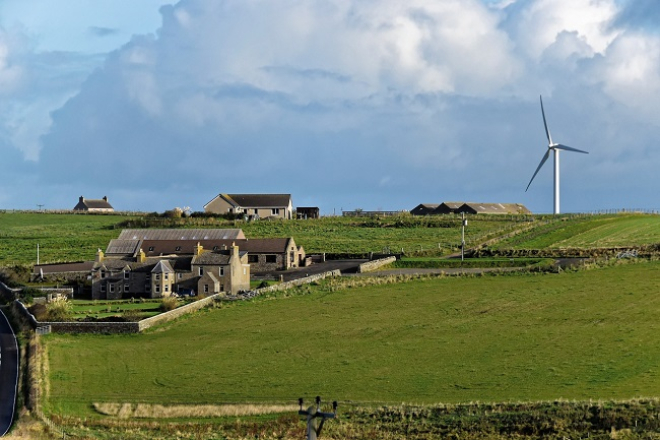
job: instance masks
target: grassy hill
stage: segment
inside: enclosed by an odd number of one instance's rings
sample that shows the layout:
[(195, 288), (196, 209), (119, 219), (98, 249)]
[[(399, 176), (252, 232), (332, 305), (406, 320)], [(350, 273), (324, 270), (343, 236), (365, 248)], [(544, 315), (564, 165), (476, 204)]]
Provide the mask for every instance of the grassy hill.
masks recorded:
[(562, 399), (622, 399), (660, 394), (660, 347), (657, 343), (660, 283), (658, 279), (659, 261), (558, 274), (425, 279), (385, 285), (361, 285), (366, 281), (354, 279), (304, 288), (295, 293), (207, 310), (144, 334), (127, 336), (49, 335), (45, 338), (49, 360), (50, 395), (47, 408), (56, 413), (92, 416), (92, 402), (123, 402), (172, 403), (277, 402), (318, 394), (343, 401), (372, 402), (409, 402), (530, 401)]
[(544, 217), (537, 220), (535, 225), (527, 231), (514, 237), (501, 241), (491, 247), (495, 248), (534, 249), (561, 248), (574, 248), (621, 247), (660, 243), (660, 215), (642, 214), (616, 214), (612, 215)]

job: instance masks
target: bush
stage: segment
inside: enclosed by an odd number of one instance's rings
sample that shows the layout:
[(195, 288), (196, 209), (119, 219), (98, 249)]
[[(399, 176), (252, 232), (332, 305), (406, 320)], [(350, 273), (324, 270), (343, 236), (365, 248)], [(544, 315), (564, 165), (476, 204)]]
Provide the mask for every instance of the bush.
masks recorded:
[(173, 310), (177, 307), (177, 299), (174, 297), (167, 297), (162, 299), (162, 301), (160, 305), (160, 310), (163, 312), (167, 312)]
[(70, 321), (73, 315), (73, 306), (71, 302), (65, 297), (61, 296), (56, 298), (50, 302), (46, 305), (47, 315), (48, 320), (53, 322), (57, 322)]

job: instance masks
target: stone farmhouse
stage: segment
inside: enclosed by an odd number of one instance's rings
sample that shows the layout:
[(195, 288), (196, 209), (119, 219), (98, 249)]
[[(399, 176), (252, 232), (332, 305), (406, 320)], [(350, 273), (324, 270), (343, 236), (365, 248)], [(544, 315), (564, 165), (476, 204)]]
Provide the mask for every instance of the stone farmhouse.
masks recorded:
[(107, 196), (105, 196), (101, 199), (86, 199), (82, 196), (80, 196), (79, 201), (73, 209), (75, 211), (100, 212), (114, 212), (114, 208), (109, 204)]
[(248, 260), (253, 274), (258, 274), (301, 267), (309, 264), (305, 251), (301, 246), (297, 246), (293, 238), (247, 239), (241, 229), (125, 229), (120, 234), (119, 238), (110, 241), (105, 253), (107, 257), (116, 258), (133, 259), (137, 258), (140, 251), (148, 258), (172, 255), (181, 256), (190, 256), (194, 254), (197, 245), (201, 245), (204, 249), (214, 252), (226, 250), (235, 245), (248, 254)]
[(293, 206), (290, 194), (219, 194), (204, 206), (204, 211), (208, 213), (223, 214), (243, 214), (253, 219), (264, 218), (272, 218), (291, 219), (293, 216)]
[(227, 249), (216, 251), (205, 250), (201, 244), (196, 244), (193, 255), (185, 256), (172, 255), (153, 257), (149, 257), (139, 248), (135, 258), (118, 257), (107, 257), (99, 250), (91, 272), (92, 290), (92, 299), (118, 299), (131, 296), (145, 296), (153, 298), (167, 297), (173, 294), (195, 293), (212, 294), (224, 292), (233, 294), (250, 289), (250, 266), (247, 260), (248, 254), (244, 251), (240, 251), (238, 246), (234, 245)]

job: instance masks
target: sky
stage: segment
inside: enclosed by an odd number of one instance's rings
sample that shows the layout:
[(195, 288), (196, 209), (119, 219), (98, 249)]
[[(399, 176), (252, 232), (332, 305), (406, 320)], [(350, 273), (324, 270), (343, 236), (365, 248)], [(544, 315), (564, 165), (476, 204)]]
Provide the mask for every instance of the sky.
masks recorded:
[(552, 140), (590, 153), (561, 152), (561, 212), (588, 212), (613, 209), (660, 210), (658, 169), (660, 153), (660, 3), (656, 0), (185, 0), (0, 0), (0, 209), (72, 209), (80, 196), (96, 199), (106, 196), (117, 211), (161, 211), (186, 206), (197, 212), (219, 193), (291, 193), (294, 206), (319, 206), (323, 215), (340, 214), (342, 210), (410, 210), (419, 204), (452, 201), (524, 204), (535, 213), (553, 212), (552, 158), (524, 191), (548, 147), (539, 101), (541, 94)]

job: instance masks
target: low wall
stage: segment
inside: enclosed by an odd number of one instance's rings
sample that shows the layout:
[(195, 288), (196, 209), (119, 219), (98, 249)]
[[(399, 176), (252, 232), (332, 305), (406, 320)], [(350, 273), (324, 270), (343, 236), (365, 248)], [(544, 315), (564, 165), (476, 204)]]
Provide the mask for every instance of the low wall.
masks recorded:
[(297, 279), (262, 288), (257, 290), (258, 294), (267, 292), (285, 290), (294, 287), (324, 279), (328, 277), (337, 277), (341, 276), (341, 271), (337, 269), (337, 270), (330, 271), (318, 274), (312, 275), (302, 278)]
[(138, 322), (139, 326), (139, 331), (143, 331), (155, 325), (161, 324), (178, 318), (184, 315), (201, 309), (213, 303), (221, 294), (215, 294), (170, 311), (148, 318), (142, 320)]
[(128, 333), (138, 333), (140, 330), (138, 322), (39, 322), (35, 318), (19, 300), (13, 301), (13, 308), (15, 315), (19, 317), (34, 329), (41, 327), (50, 327), (50, 332), (57, 333), (103, 333), (107, 334)]
[(358, 273), (362, 273), (371, 271), (376, 270), (383, 266), (394, 263), (397, 259), (394, 255), (389, 257), (383, 258), (375, 260), (360, 264), (357, 271)]

